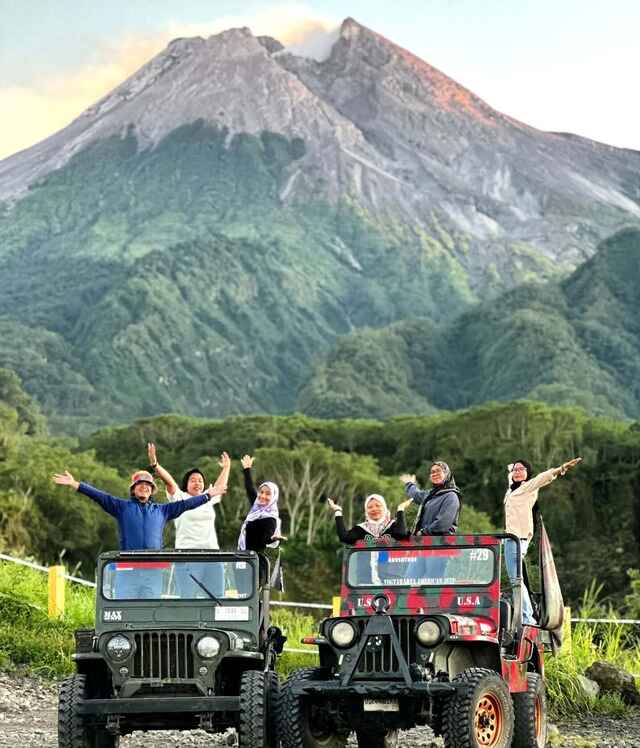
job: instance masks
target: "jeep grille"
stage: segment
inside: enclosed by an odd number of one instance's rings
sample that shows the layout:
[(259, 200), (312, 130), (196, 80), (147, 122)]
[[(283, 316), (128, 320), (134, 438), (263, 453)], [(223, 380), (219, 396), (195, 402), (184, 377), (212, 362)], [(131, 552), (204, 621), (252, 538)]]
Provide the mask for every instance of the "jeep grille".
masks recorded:
[[(390, 636), (382, 636), (382, 647), (371, 650), (368, 646), (363, 652), (354, 675), (360, 677), (392, 676), (401, 674), (398, 658), (392, 648)], [(416, 619), (395, 617), (392, 619), (394, 629), (400, 643), (400, 647), (408, 665), (416, 662), (416, 642), (415, 635)], [(368, 619), (362, 618), (357, 620), (361, 637), (364, 633)]]
[(143, 632), (135, 635), (135, 641), (136, 649), (131, 677), (147, 679), (194, 679), (194, 665), (192, 648), (193, 636), (189, 634), (164, 632)]

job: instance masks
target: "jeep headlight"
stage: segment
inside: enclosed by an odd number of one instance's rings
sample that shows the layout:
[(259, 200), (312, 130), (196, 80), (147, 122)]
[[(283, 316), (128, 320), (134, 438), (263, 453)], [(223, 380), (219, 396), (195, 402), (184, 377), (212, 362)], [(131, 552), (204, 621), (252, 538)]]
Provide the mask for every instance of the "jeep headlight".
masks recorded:
[(217, 638), (210, 636), (204, 636), (197, 642), (196, 647), (197, 652), (202, 658), (209, 659), (217, 656), (220, 650), (220, 644)]
[(419, 642), (424, 646), (433, 646), (439, 642), (442, 636), (442, 631), (438, 623), (432, 620), (425, 620), (417, 626), (416, 635)]
[(121, 634), (117, 634), (109, 639), (106, 645), (107, 654), (114, 660), (119, 661), (126, 659), (131, 654), (132, 646), (128, 638)]
[(329, 631), (329, 637), (333, 644), (338, 647), (345, 648), (350, 646), (354, 641), (356, 637), (356, 629), (349, 621), (340, 621), (332, 625)]

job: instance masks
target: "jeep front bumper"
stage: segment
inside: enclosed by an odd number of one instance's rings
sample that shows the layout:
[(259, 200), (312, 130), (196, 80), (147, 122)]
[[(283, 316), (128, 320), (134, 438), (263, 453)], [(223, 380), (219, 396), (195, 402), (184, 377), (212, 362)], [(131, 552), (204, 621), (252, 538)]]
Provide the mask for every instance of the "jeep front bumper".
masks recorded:
[(342, 686), (338, 681), (318, 680), (316, 681), (303, 681), (293, 684), (293, 693), (299, 696), (322, 696), (329, 699), (353, 696), (389, 698), (404, 697), (414, 697), (419, 698), (427, 696), (448, 695), (456, 692), (456, 686), (438, 681), (416, 682), (409, 684), (399, 682), (357, 681)]
[(114, 714), (118, 715), (182, 713), (235, 712), (240, 710), (240, 696), (200, 696), (178, 697), (145, 697), (134, 698), (86, 699), (77, 704), (79, 714), (104, 716)]

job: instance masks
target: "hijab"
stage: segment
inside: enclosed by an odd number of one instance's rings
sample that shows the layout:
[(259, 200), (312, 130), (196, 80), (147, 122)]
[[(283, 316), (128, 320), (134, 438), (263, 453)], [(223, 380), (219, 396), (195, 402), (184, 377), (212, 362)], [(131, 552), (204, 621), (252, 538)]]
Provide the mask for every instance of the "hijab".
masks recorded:
[[(378, 494), (371, 494), (366, 497), (364, 503), (365, 521), (357, 526), (364, 529), (366, 532), (374, 537), (380, 537), (389, 528), (393, 521), (385, 500), (383, 496)], [(370, 519), (367, 514), (368, 505), (372, 500), (376, 500), (382, 504), (383, 508), (383, 516), (378, 520)]]
[[(278, 506), (279, 490), (277, 484), (268, 481), (262, 483), (258, 488), (258, 494), (261, 488), (268, 487), (271, 492), (271, 497), (269, 503), (265, 505), (259, 504), (257, 496), (254, 502), (242, 525), (238, 541), (238, 549), (242, 550), (246, 550), (246, 528), (248, 523), (259, 519), (272, 518), (276, 521), (275, 535), (280, 535), (281, 525)], [(272, 548), (278, 547), (279, 541), (277, 540), (272, 543), (267, 544), (267, 547)]]
[(442, 483), (437, 485), (434, 485), (429, 494), (426, 500), (427, 501), (445, 491), (453, 491), (460, 496), (460, 491), (456, 484), (455, 479), (449, 466), (446, 462), (441, 461), (437, 461), (431, 464), (434, 465), (438, 465), (443, 471), (444, 475), (444, 479)]
[[(531, 465), (527, 460), (518, 459), (507, 466), (508, 472), (508, 489), (512, 491), (516, 490), (521, 485), (532, 477), (533, 470)], [(523, 465), (527, 472), (527, 476), (525, 481), (514, 481), (512, 476), (514, 467), (517, 463)]]
[(438, 465), (443, 470), (444, 476), (443, 482), (434, 486), (429, 492), (425, 500), (421, 505), (411, 534), (416, 534), (421, 526), (422, 520), (428, 504), (430, 500), (448, 492), (452, 492), (457, 495), (459, 503), (459, 509), (455, 519), (455, 524), (457, 525), (462, 504), (462, 498), (460, 490), (456, 484), (455, 479), (449, 466), (445, 461), (436, 461), (431, 465)]

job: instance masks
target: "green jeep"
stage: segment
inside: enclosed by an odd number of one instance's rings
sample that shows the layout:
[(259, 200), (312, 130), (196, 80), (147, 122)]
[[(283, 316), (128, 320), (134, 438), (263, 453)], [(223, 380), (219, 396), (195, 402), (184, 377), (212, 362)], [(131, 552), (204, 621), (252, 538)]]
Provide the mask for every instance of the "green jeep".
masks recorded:
[(280, 630), (269, 623), (269, 570), (267, 560), (250, 551), (169, 550), (106, 552), (98, 558), (95, 629), (76, 631), (75, 673), (61, 684), (59, 699), (59, 748), (117, 748), (121, 736), (136, 730), (202, 729), (215, 733), (233, 726), (238, 732), (240, 748), (276, 747), (276, 711), (280, 689), (274, 663), (285, 642)]
[(503, 542), (520, 542), (511, 535), (452, 535), (443, 537), (419, 536), (403, 541), (359, 542), (344, 551), (340, 614), (321, 621), (319, 636), (302, 639), (319, 647), (320, 667), (294, 670), (282, 688), (280, 712), (282, 748), (345, 748), (349, 733), (354, 730), (361, 748), (389, 748), (398, 744), (398, 730), (427, 725), (444, 738), (445, 748), (545, 748), (547, 731), (544, 666), (544, 650), (554, 649), (557, 630), (562, 622), (562, 601), (546, 534), (540, 542), (545, 596), (538, 611), (540, 626), (522, 624), (521, 580), (507, 596), (500, 587)]

